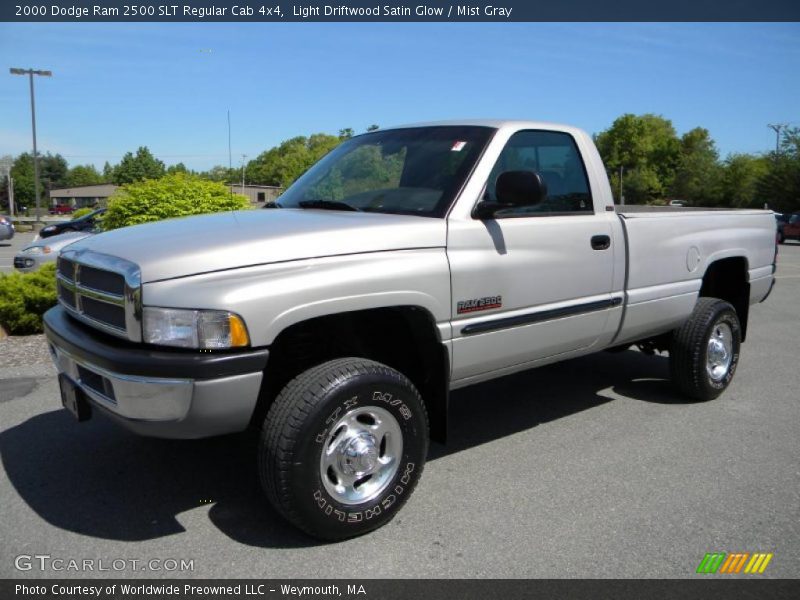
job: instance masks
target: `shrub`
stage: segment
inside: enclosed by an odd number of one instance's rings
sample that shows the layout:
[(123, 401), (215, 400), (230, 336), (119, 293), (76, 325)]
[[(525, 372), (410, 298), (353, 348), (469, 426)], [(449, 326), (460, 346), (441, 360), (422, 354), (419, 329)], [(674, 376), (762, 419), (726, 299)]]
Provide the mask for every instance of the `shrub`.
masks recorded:
[(249, 201), (245, 196), (234, 194), (222, 183), (209, 181), (193, 175), (178, 172), (158, 179), (145, 180), (124, 185), (109, 198), (108, 211), (104, 214), (103, 229), (108, 230), (175, 217), (244, 209), (249, 207)]
[(83, 207), (76, 210), (72, 213), (72, 221), (92, 212), (95, 210), (89, 207)]
[(57, 302), (56, 293), (55, 264), (46, 264), (36, 271), (29, 273), (22, 273), (0, 274), (0, 324), (9, 334), (18, 335), (39, 333), (43, 332), (42, 321), (42, 315)]

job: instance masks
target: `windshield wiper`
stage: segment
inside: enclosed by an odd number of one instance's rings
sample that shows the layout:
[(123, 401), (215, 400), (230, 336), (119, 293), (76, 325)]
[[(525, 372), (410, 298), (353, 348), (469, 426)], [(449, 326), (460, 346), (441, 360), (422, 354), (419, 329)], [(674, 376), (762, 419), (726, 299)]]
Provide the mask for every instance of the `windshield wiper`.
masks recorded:
[(317, 200), (306, 200), (298, 202), (298, 206), (302, 208), (331, 210), (354, 211), (361, 211), (361, 209), (340, 201), (319, 199)]

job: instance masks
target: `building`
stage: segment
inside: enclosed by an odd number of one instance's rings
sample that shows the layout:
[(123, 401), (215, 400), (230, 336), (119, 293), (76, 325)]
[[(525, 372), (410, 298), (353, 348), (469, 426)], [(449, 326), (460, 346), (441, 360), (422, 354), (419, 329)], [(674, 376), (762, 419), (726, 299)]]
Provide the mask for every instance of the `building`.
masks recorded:
[(51, 206), (64, 205), (68, 205), (76, 209), (84, 207), (92, 207), (96, 205), (102, 206), (106, 206), (108, 197), (112, 195), (119, 187), (113, 184), (99, 184), (97, 185), (81, 186), (69, 188), (52, 189), (49, 193)]
[[(75, 209), (87, 207), (99, 206), (103, 207), (107, 206), (107, 199), (120, 187), (111, 183), (68, 188), (52, 189), (49, 193), (51, 206), (62, 205), (68, 205)], [(265, 203), (274, 202), (284, 189), (277, 186), (247, 185), (243, 186), (231, 184), (229, 187), (232, 193), (244, 195), (248, 197), (252, 206), (257, 207), (263, 207)]]
[(282, 187), (275, 186), (255, 185), (240, 185), (230, 184), (230, 189), (233, 193), (243, 195), (248, 197), (252, 206), (257, 207), (263, 207), (265, 203), (274, 202), (283, 191)]

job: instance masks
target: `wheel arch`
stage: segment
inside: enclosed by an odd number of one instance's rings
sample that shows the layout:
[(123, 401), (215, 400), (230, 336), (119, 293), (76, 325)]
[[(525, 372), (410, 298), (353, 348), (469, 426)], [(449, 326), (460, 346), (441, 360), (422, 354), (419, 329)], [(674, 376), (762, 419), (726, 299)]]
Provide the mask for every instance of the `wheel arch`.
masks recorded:
[(743, 256), (732, 256), (715, 260), (708, 265), (703, 277), (699, 296), (717, 298), (729, 302), (735, 309), (741, 325), (742, 342), (746, 337), (749, 310), (750, 286), (748, 279), (748, 259)]
[(336, 313), (310, 318), (291, 324), (279, 332), (270, 348), (270, 357), (261, 391), (252, 420), (253, 425), (260, 426), (277, 394), (293, 378), (310, 368), (332, 359), (353, 356), (374, 360), (395, 369), (409, 378), (421, 394), (429, 417), (431, 439), (442, 443), (446, 440), (450, 369), (450, 358), (447, 346), (443, 344), (434, 316), (426, 308), (415, 305), (401, 305)]

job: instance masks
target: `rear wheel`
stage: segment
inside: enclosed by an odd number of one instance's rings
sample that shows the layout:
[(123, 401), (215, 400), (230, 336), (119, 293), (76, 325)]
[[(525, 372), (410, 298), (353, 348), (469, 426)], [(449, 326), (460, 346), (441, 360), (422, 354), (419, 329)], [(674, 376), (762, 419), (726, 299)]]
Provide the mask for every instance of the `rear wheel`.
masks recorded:
[(673, 332), (670, 347), (670, 372), (673, 383), (684, 395), (697, 400), (708, 400), (718, 397), (729, 385), (734, 375), (738, 363), (741, 341), (741, 326), (736, 312), (732, 305), (720, 299), (700, 297), (691, 316), (682, 327)]
[(376, 529), (391, 520), (411, 494), (421, 475), (428, 450), (428, 420), (422, 400), (412, 383), (400, 373), (380, 363), (358, 358), (347, 358), (330, 361), (306, 371), (287, 384), (271, 406), (262, 429), (259, 446), (259, 468), (262, 485), (271, 503), (288, 520), (315, 537), (331, 540), (345, 539)]

